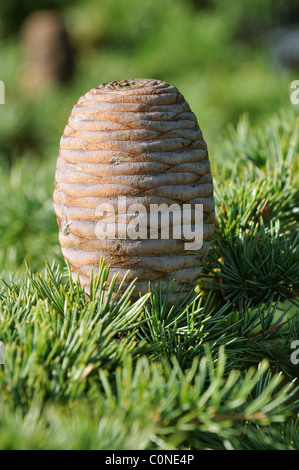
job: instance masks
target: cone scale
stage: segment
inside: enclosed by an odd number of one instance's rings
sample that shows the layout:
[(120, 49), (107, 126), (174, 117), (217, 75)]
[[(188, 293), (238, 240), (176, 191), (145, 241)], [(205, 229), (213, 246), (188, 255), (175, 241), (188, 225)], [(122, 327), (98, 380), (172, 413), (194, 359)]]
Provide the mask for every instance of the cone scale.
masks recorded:
[[(162, 281), (162, 291), (165, 291), (169, 280), (174, 278), (173, 293), (178, 292), (185, 283), (188, 289), (196, 282), (203, 268), (214, 229), (214, 210), (213, 187), (207, 148), (196, 118), (181, 93), (174, 86), (158, 80), (132, 79), (100, 85), (82, 96), (73, 108), (61, 140), (55, 178), (54, 207), (59, 227), (59, 238), (64, 258), (69, 262), (74, 280), (79, 276), (80, 281), (88, 290), (91, 267), (96, 276), (101, 258), (110, 266), (110, 276), (119, 272), (119, 281), (130, 270), (126, 283), (137, 277), (136, 292), (147, 293), (149, 281), (152, 286)], [(149, 213), (152, 204), (175, 204), (183, 208), (183, 204), (203, 204), (203, 244), (199, 250), (187, 250), (183, 235), (180, 239), (173, 237), (171, 224), (169, 239), (151, 239), (149, 229), (146, 239), (123, 238), (123, 231), (133, 218), (128, 208), (137, 208), (131, 204), (141, 204)], [(105, 238), (100, 237), (97, 229), (104, 221), (109, 229)], [(107, 204), (107, 211), (101, 210)]]

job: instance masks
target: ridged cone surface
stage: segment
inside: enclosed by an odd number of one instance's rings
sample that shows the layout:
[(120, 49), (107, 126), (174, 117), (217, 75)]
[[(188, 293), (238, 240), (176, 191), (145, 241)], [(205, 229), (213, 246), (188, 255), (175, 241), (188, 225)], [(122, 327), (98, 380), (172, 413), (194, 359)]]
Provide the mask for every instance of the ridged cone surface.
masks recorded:
[[(172, 291), (179, 291), (185, 282), (188, 286), (197, 280), (202, 270), (214, 229), (214, 204), (212, 179), (208, 157), (207, 147), (195, 117), (181, 93), (173, 86), (159, 80), (133, 79), (101, 85), (91, 90), (80, 98), (72, 111), (60, 143), (60, 152), (57, 162), (54, 197), (54, 207), (59, 226), (59, 237), (64, 257), (69, 263), (75, 280), (79, 274), (80, 281), (88, 290), (91, 267), (96, 275), (101, 257), (111, 266), (110, 275), (119, 273), (119, 281), (129, 269), (128, 281), (138, 278), (136, 292), (147, 292), (149, 280), (152, 286), (161, 281), (164, 291), (170, 278), (176, 279)], [(183, 239), (98, 239), (95, 226), (101, 219), (101, 214), (97, 209), (102, 202), (112, 204), (117, 209), (118, 196), (126, 196), (126, 206), (140, 202), (149, 210), (150, 204), (192, 204), (203, 204), (204, 213), (203, 244), (202, 249), (186, 251)], [(113, 221), (106, 213), (106, 222)], [(121, 215), (116, 214), (116, 223)]]

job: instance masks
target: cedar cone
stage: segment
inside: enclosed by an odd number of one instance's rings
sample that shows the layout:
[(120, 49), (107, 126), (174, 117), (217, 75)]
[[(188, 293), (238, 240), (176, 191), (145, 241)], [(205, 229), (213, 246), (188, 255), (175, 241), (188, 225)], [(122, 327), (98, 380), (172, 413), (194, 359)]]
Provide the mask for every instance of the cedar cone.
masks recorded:
[[(207, 148), (196, 118), (181, 93), (173, 86), (162, 81), (146, 79), (132, 79), (100, 85), (81, 97), (73, 108), (60, 143), (60, 152), (57, 162), (54, 197), (54, 207), (59, 227), (59, 238), (64, 257), (69, 262), (74, 280), (79, 275), (80, 282), (88, 289), (91, 267), (96, 276), (101, 256), (110, 267), (110, 276), (119, 272), (119, 281), (130, 270), (127, 281), (137, 278), (136, 292), (147, 293), (149, 280), (152, 286), (162, 281), (162, 291), (165, 292), (169, 279), (174, 279), (173, 292), (179, 292), (184, 284), (195, 284), (203, 268), (214, 229), (215, 216), (212, 179)], [(130, 239), (114, 238), (99, 239), (96, 228), (104, 213), (98, 210), (99, 204), (107, 203), (116, 209), (119, 196), (126, 196), (126, 208), (133, 203), (140, 203), (148, 209), (152, 204), (203, 204), (203, 244), (199, 250), (186, 250), (183, 237), (178, 239), (171, 236), (167, 239)], [(120, 213), (113, 219), (107, 210), (104, 220), (112, 224), (120, 220)], [(131, 219), (127, 216), (125, 224)]]

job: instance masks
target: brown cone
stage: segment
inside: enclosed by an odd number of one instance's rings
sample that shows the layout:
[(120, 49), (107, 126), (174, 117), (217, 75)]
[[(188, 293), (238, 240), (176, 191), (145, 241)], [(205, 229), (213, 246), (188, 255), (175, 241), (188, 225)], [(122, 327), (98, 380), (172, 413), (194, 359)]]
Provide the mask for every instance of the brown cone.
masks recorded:
[[(153, 285), (162, 280), (162, 288), (164, 292), (169, 279), (175, 279), (173, 291), (179, 291), (186, 282), (188, 288), (198, 279), (208, 252), (210, 240), (214, 230), (214, 204), (212, 179), (208, 157), (207, 147), (195, 117), (181, 93), (173, 86), (158, 80), (133, 79), (101, 85), (81, 97), (73, 109), (61, 140), (55, 180), (54, 206), (60, 230), (59, 237), (64, 257), (69, 262), (74, 278), (78, 275), (82, 284), (88, 288), (91, 267), (95, 275), (102, 256), (111, 267), (110, 274), (120, 273), (119, 280), (130, 270), (127, 281), (138, 278), (136, 291), (144, 293), (148, 291), (148, 281)], [(149, 204), (156, 204), (203, 204), (204, 215), (203, 246), (198, 250), (185, 250), (185, 239), (98, 239), (95, 228), (101, 217), (97, 209), (100, 203), (108, 203), (117, 208), (118, 196), (126, 196), (126, 206), (141, 202), (149, 211)], [(105, 222), (114, 221), (110, 214), (105, 214)], [(119, 213), (115, 218), (116, 223), (119, 219)]]

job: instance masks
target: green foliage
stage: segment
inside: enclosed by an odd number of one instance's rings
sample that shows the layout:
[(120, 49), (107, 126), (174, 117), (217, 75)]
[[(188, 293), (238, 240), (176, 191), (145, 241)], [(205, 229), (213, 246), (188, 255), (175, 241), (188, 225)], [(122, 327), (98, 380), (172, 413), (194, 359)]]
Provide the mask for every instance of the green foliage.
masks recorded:
[[(6, 105), (1, 107), (0, 147), (0, 339), (5, 345), (5, 364), (0, 366), (0, 449), (299, 449), (298, 388), (295, 382), (299, 365), (291, 362), (292, 342), (299, 340), (298, 211), (298, 175), (299, 121), (289, 102), (289, 84), (295, 77), (274, 68), (260, 43), (260, 34), (280, 21), (291, 22), (297, 5), (270, 1), (164, 0), (162, 5), (154, 0), (119, 2), (89, 0), (83, 3), (63, 1), (21, 2), (3, 0), (0, 7), (0, 28), (7, 41), (1, 45), (1, 78), (6, 84)], [(106, 287), (109, 269), (101, 263), (98, 277), (90, 281), (89, 294), (73, 279), (63, 262), (58, 242), (58, 231), (52, 204), (53, 180), (59, 139), (75, 99), (99, 83), (136, 76), (164, 79), (178, 86), (196, 114), (209, 146), (215, 186), (216, 228), (205, 271), (196, 290), (168, 305), (171, 283), (167, 295), (163, 297), (159, 289), (133, 301), (134, 282), (124, 291), (116, 288), (116, 278)], [(27, 14), (37, 7), (61, 7), (77, 54), (77, 73), (69, 87), (49, 89), (46, 94), (28, 98), (23, 94), (20, 75), (21, 47), (14, 34)], [(248, 111), (251, 121), (265, 121), (253, 127), (245, 115), (234, 125), (243, 111)], [(232, 121), (224, 139), (220, 133), (228, 121)], [(270, 117), (265, 115), (281, 106), (286, 109)]]
[[(61, 398), (70, 399), (86, 389), (86, 379), (93, 369), (114, 367), (122, 362), (122, 357), (125, 353), (140, 354), (143, 346), (142, 341), (137, 345), (133, 337), (143, 304), (147, 299), (147, 295), (131, 306), (129, 300), (134, 286), (129, 287), (121, 299), (117, 299), (118, 292), (114, 292), (116, 278), (112, 283), (105, 300), (103, 296), (103, 287), (107, 280), (108, 270), (102, 263), (99, 278), (91, 282), (94, 292), (99, 289), (99, 293), (87, 300), (83, 287), (70, 281), (64, 287), (61, 282), (62, 277), (58, 270), (47, 268), (45, 277), (28, 274), (30, 282), (25, 290), (17, 284), (8, 285), (1, 297), (1, 328), (0, 335), (6, 347), (5, 368), (2, 372), (2, 380), (1, 389), (9, 389), (8, 400), (18, 406), (26, 407), (31, 400), (40, 402), (50, 398), (55, 401)], [(121, 341), (116, 337), (123, 332), (126, 336)]]
[[(86, 294), (79, 282), (74, 283), (68, 270), (62, 273), (59, 267), (47, 266), (44, 275), (27, 273), (26, 277), (3, 283), (0, 293), (0, 337), (5, 345), (5, 365), (0, 368), (0, 399), (2, 403), (0, 418), (0, 445), (2, 449), (21, 448), (176, 449), (193, 448), (197, 449), (260, 448), (293, 449), (297, 444), (295, 438), (298, 428), (296, 417), (298, 388), (284, 381), (281, 370), (292, 379), (292, 365), (290, 361), (290, 344), (299, 327), (298, 317), (292, 319), (291, 327), (283, 320), (289, 309), (277, 315), (277, 304), (272, 308), (272, 299), (264, 307), (252, 308), (248, 302), (242, 312), (217, 304), (210, 294), (207, 298), (191, 292), (187, 301), (178, 300), (174, 306), (167, 307), (167, 297), (163, 299), (158, 290), (135, 301), (130, 300), (134, 282), (123, 292), (115, 287), (115, 276), (104, 294), (109, 271), (101, 261), (98, 278), (91, 277), (90, 293)], [(290, 423), (282, 429), (281, 422)]]
[(215, 270), (213, 275), (217, 281), (210, 284), (224, 293), (226, 299), (238, 300), (247, 296), (257, 301), (266, 300), (275, 293), (281, 296), (292, 297), (296, 292), (296, 285), (299, 278), (299, 261), (298, 246), (299, 234), (287, 237), (279, 232), (279, 224), (272, 226), (267, 230), (263, 225), (256, 224), (251, 233), (244, 233), (240, 232), (226, 243), (217, 240), (217, 246), (213, 252), (214, 257), (212, 265)]
[[(0, 6), (0, 31), (7, 37), (0, 44), (0, 78), (6, 85), (6, 106), (1, 108), (0, 144), (0, 159), (13, 160), (26, 152), (35, 155), (38, 161), (57, 154), (59, 139), (75, 101), (85, 92), (101, 83), (135, 77), (158, 78), (174, 84), (182, 92), (197, 116), (212, 153), (214, 153), (214, 143), (229, 121), (236, 123), (241, 113), (249, 112), (252, 119), (258, 122), (265, 113), (273, 112), (282, 107), (291, 107), (289, 96), (290, 83), (297, 77), (290, 71), (280, 72), (272, 62), (263, 41), (254, 29), (253, 36), (258, 39), (253, 48), (252, 43), (235, 41), (236, 30), (246, 31), (243, 25), (246, 19), (264, 36), (265, 26), (260, 20), (270, 18), (273, 11), (272, 2), (253, 1), (239, 2), (227, 0), (219, 2), (212, 1), (210, 8), (196, 8), (191, 0), (145, 0), (141, 3), (137, 0), (116, 1), (106, 0), (87, 0), (83, 3), (64, 0), (22, 0), (2, 0)], [(23, 90), (22, 49), (16, 30), (31, 11), (43, 7), (57, 8), (61, 11), (76, 52), (76, 71), (73, 81), (67, 86), (50, 88), (44, 94), (37, 91), (29, 97)], [(285, 9), (283, 2), (278, 8), (274, 25), (277, 25), (277, 18)]]
[(296, 22), (296, 17), (298, 17), (299, 9), (298, 2), (294, 1), (274, 0), (243, 0), (241, 3), (234, 0), (210, 0), (223, 14), (225, 18), (231, 20), (232, 26), (233, 38), (240, 41), (245, 41), (256, 42), (260, 40), (263, 33), (267, 32), (272, 29), (291, 24)]
[(23, 0), (22, 2), (6, 0), (2, 0), (0, 10), (0, 19), (1, 35), (6, 36), (17, 32), (27, 15), (38, 9), (58, 9), (66, 6), (70, 4), (70, 0)]
[(298, 246), (298, 161), (299, 139), (299, 120), (292, 114), (281, 113), (256, 129), (250, 128), (247, 118), (242, 119), (236, 130), (231, 128), (221, 152), (226, 162), (226, 167), (219, 166), (215, 184), (215, 197), (217, 209), (216, 230), (211, 254), (210, 275), (207, 280), (208, 284), (221, 293), (224, 299), (233, 302), (243, 299), (251, 299), (256, 303), (275, 297), (294, 298), (298, 296), (299, 271)]
[(0, 254), (0, 271), (7, 270), (12, 272), (21, 266), (24, 268), (24, 258), (30, 263), (33, 269), (39, 269), (43, 266), (45, 257), (50, 262), (54, 259), (58, 260), (62, 259), (58, 244), (57, 225), (53, 211), (52, 195), (53, 191), (54, 168), (48, 164), (40, 165), (35, 160), (23, 159), (16, 162), (12, 168), (7, 165), (2, 165), (0, 176), (0, 199), (1, 203), (0, 226), (0, 237), (1, 241)]
[[(0, 448), (5, 449), (23, 448), (74, 449), (126, 450), (139, 449), (240, 449), (240, 437), (246, 448), (283, 449), (296, 449), (298, 426), (296, 419), (286, 430), (279, 425), (285, 415), (291, 415), (293, 407), (285, 403), (291, 395), (292, 385), (287, 385), (278, 390), (278, 385), (281, 380), (280, 376), (270, 377), (267, 371), (267, 365), (264, 361), (257, 370), (250, 369), (244, 376), (234, 370), (226, 380), (223, 374), (226, 364), (225, 355), (220, 351), (218, 361), (214, 365), (207, 349), (207, 354), (199, 361), (195, 359), (190, 370), (183, 372), (174, 359), (171, 365), (164, 362), (151, 364), (145, 357), (140, 358), (134, 367), (129, 357), (125, 362), (124, 366), (108, 377), (106, 373), (100, 370), (101, 389), (94, 390), (92, 406), (90, 400), (74, 401), (71, 405), (59, 406), (48, 405), (43, 408), (34, 405), (23, 417), (19, 412), (14, 415), (7, 411), (0, 410)], [(259, 396), (255, 398), (250, 394), (258, 386), (260, 390)]]
[[(33, 160), (24, 159), (2, 168), (0, 191), (2, 214), (0, 221), (2, 282), (0, 286), (0, 339), (5, 343), (5, 365), (0, 367), (0, 448), (144, 449), (298, 449), (298, 389), (290, 384), (298, 375), (298, 365), (291, 362), (292, 342), (299, 339), (298, 286), (298, 195), (297, 190), (298, 158), (298, 121), (293, 114), (284, 113), (273, 117), (262, 126), (253, 129), (244, 117), (236, 129), (231, 128), (214, 161), (216, 213), (216, 229), (205, 274), (201, 278), (197, 289), (184, 298), (179, 294), (174, 305), (169, 305), (170, 283), (167, 295), (163, 297), (159, 289), (137, 300), (132, 301), (133, 283), (124, 291), (115, 287), (116, 277), (104, 295), (109, 270), (101, 263), (98, 277), (90, 281), (89, 295), (78, 282), (73, 283), (68, 269), (63, 267), (57, 239), (57, 228), (51, 201), (52, 183), (49, 162), (38, 166)], [(45, 257), (60, 261), (39, 273)], [(25, 275), (22, 263), (25, 254), (32, 267)]]

